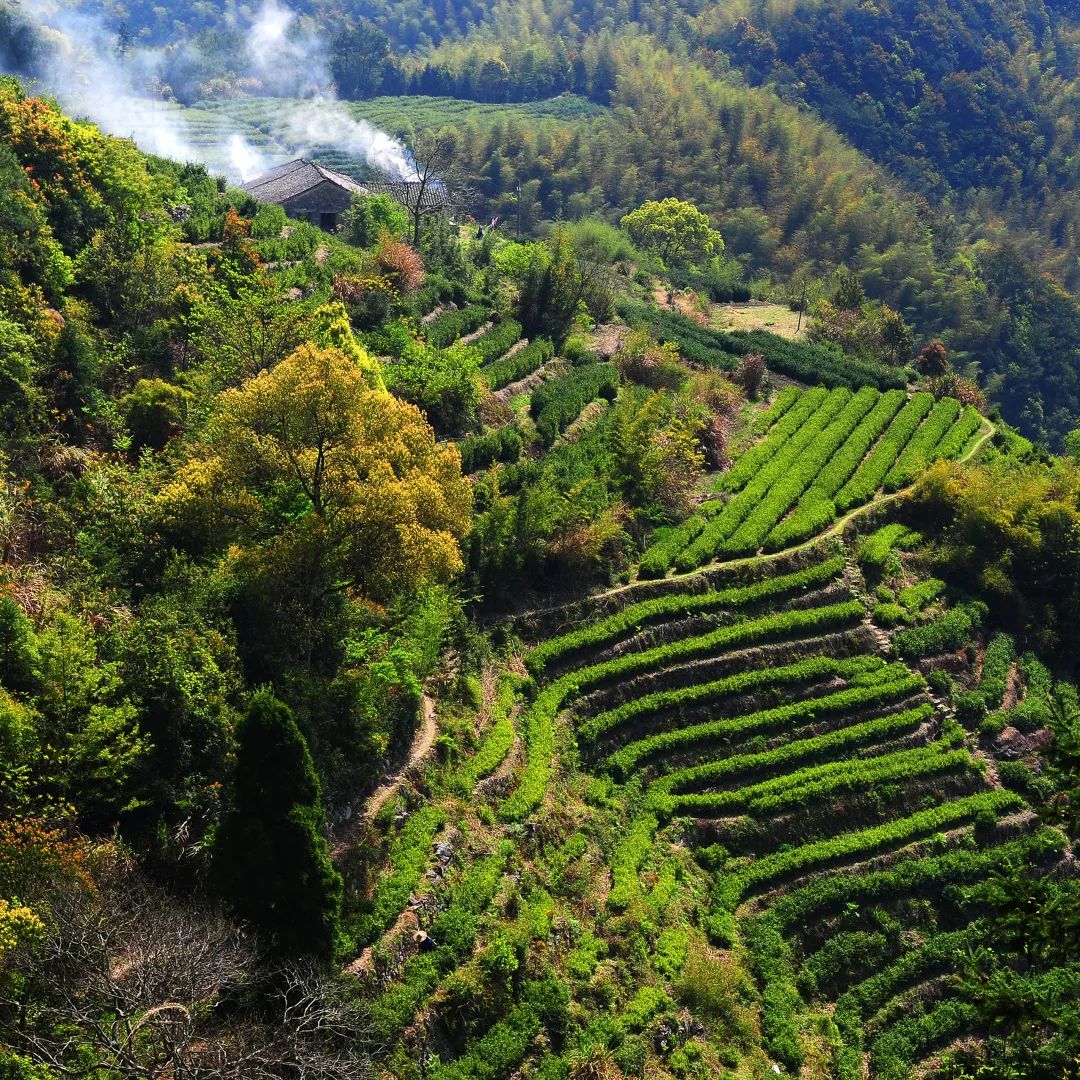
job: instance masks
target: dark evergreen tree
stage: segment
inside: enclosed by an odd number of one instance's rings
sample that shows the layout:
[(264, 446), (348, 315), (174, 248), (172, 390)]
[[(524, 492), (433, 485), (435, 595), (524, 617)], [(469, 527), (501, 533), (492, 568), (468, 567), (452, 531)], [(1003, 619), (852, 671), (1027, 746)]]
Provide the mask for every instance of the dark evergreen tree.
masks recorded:
[(257, 691), (239, 727), (233, 802), (218, 835), (216, 855), (220, 885), (237, 912), (267, 936), (277, 950), (288, 955), (311, 954), (329, 960), (333, 955), (338, 934), (343, 881), (332, 865), (322, 827), (321, 790), (306, 741), (288, 708), (267, 689)]

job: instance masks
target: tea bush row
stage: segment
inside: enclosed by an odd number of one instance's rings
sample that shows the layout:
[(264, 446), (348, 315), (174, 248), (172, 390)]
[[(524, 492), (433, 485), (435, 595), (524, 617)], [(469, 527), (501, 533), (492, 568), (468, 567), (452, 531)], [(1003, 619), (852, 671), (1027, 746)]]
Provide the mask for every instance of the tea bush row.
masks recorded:
[(884, 1007), (897, 992), (917, 982), (952, 968), (963, 950), (971, 948), (979, 938), (975, 929), (969, 928), (935, 934), (921, 946), (905, 953), (894, 963), (882, 969), (839, 997), (832, 1016), (840, 1037), (834, 1053), (834, 1068), (837, 1080), (861, 1080), (863, 1073), (863, 1024), (865, 1019)]
[(936, 403), (923, 424), (905, 447), (885, 477), (884, 486), (887, 491), (895, 491), (912, 483), (920, 471), (935, 460), (935, 450), (961, 413), (962, 407), (959, 402), (951, 398), (944, 398)]
[(578, 727), (579, 742), (591, 743), (632, 720), (662, 712), (667, 712), (761, 689), (770, 690), (832, 678), (844, 678), (885, 665), (881, 658), (870, 654), (847, 658), (825, 656), (813, 657), (787, 665), (746, 670), (719, 680), (650, 693), (587, 719)]
[(901, 607), (911, 614), (916, 614), (945, 591), (945, 582), (936, 578), (929, 578), (901, 590), (897, 596), (897, 600)]
[(507, 675), (499, 681), (493, 706), (491, 725), (474, 756), (467, 762), (464, 771), (471, 784), (489, 775), (504, 761), (512, 746), (515, 736), (515, 729), (513, 721), (513, 710), (516, 700), (516, 679)]
[(649, 579), (664, 577), (670, 569), (675, 559), (700, 533), (708, 520), (700, 514), (695, 514), (681, 523), (668, 529), (662, 536), (655, 540), (645, 552), (639, 564), (639, 577)]
[(599, 398), (611, 401), (615, 399), (619, 384), (618, 369), (611, 363), (591, 363), (536, 388), (532, 395), (530, 407), (541, 441), (546, 446), (551, 446), (559, 435), (576, 419), (587, 404)]
[(678, 661), (716, 654), (726, 649), (774, 639), (803, 630), (821, 631), (857, 622), (863, 613), (861, 602), (854, 600), (824, 607), (783, 612), (722, 627), (707, 634), (675, 641), (641, 653), (631, 654), (571, 672), (542, 689), (524, 715), (522, 725), (526, 746), (526, 763), (518, 790), (504, 804), (501, 813), (506, 820), (520, 820), (540, 804), (551, 776), (555, 740), (554, 719), (566, 699), (588, 687), (625, 675)]
[(979, 793), (945, 803), (859, 831), (845, 833), (768, 855), (733, 873), (724, 874), (719, 880), (714, 897), (715, 907), (710, 919), (710, 929), (723, 939), (730, 940), (733, 927), (732, 914), (742, 898), (752, 891), (758, 891), (780, 878), (854, 858), (865, 858), (884, 849), (906, 844), (930, 833), (965, 822), (982, 813), (998, 815), (1023, 805), (1023, 800), (1013, 792), (998, 789)]
[(759, 549), (776, 524), (797, 501), (834, 456), (872, 406), (878, 395), (874, 389), (863, 388), (845, 406), (836, 417), (799, 455), (768, 490), (730, 538), (719, 547), (720, 554), (729, 556), (753, 553)]
[(841, 512), (869, 501), (882, 485), (886, 476), (935, 403), (930, 393), (917, 393), (898, 413), (874, 448), (836, 495), (834, 501)]
[(985, 421), (979, 412), (973, 408), (967, 407), (960, 418), (948, 432), (938, 445), (935, 451), (935, 459), (959, 459), (974, 436), (984, 427)]
[(815, 388), (797, 395), (797, 403), (785, 411), (763, 440), (749, 447), (726, 473), (722, 474), (716, 481), (716, 490), (734, 492), (739, 490), (773, 459), (809, 418), (828, 399), (828, 391), (822, 388)]
[(481, 354), (481, 364), (490, 364), (502, 356), (514, 345), (520, 340), (522, 329), (521, 324), (512, 319), (506, 318), (496, 324), (477, 338), (472, 344)]
[(899, 631), (893, 638), (893, 645), (897, 652), (906, 659), (920, 659), (958, 650), (969, 641), (981, 623), (986, 613), (985, 605), (976, 601), (952, 608), (930, 622)]
[[(786, 743), (771, 750), (750, 754), (743, 754), (672, 772), (662, 777), (650, 788), (649, 797), (650, 805), (659, 812), (671, 814), (682, 805), (683, 796), (676, 793), (693, 787), (727, 782), (740, 775), (766, 774), (795, 763), (806, 762), (834, 753), (882, 743), (916, 729), (935, 715), (932, 703), (924, 703), (914, 708), (844, 727), (805, 739)], [(695, 796), (686, 796), (686, 807), (692, 807)]]
[[(884, 870), (857, 875), (837, 874), (816, 879), (780, 896), (768, 912), (743, 920), (744, 937), (750, 947), (753, 966), (763, 987), (763, 1030), (768, 1051), (796, 1072), (802, 1060), (795, 1014), (799, 999), (794, 983), (791, 950), (783, 934), (790, 929), (809, 926), (830, 912), (905, 895), (943, 895), (961, 884), (982, 878), (997, 868), (1012, 865), (1018, 860), (1035, 864), (1058, 859), (1066, 843), (1060, 831), (1046, 826), (1033, 834), (986, 850), (959, 849), (940, 855), (904, 860)], [(891, 993), (891, 985), (882, 985), (875, 990), (883, 1002)], [(874, 1010), (875, 992), (868, 988), (866, 1014)], [(861, 1054), (855, 1058), (859, 1071), (851, 1076), (861, 1076)], [(897, 964), (897, 986), (905, 974)], [(727, 921), (712, 929), (725, 931)], [(841, 1069), (837, 1075), (849, 1080), (848, 1074)], [(841, 1045), (840, 1054), (846, 1056), (848, 1051)], [(880, 975), (888, 979), (888, 970)]]
[(480, 374), (492, 391), (497, 391), (528, 376), (552, 359), (554, 352), (554, 345), (546, 338), (537, 338), (511, 356), (505, 356), (481, 368)]
[(689, 571), (713, 558), (720, 547), (767, 496), (773, 484), (785, 476), (813, 441), (846, 405), (851, 396), (849, 390), (832, 391), (822, 404), (803, 424), (800, 429), (779, 451), (723, 508), (707, 525), (698, 537), (674, 561), (677, 570)]
[(644, 762), (661, 754), (685, 750), (689, 747), (730, 741), (738, 737), (774, 729), (782, 725), (795, 725), (812, 722), (821, 717), (900, 700), (925, 686), (921, 677), (913, 676), (879, 686), (853, 687), (820, 697), (795, 702), (731, 719), (712, 721), (658, 733), (620, 748), (607, 759), (607, 766), (616, 776), (625, 777)]
[(571, 653), (610, 642), (631, 631), (636, 632), (649, 623), (727, 607), (739, 608), (765, 599), (776, 598), (808, 590), (836, 579), (844, 570), (844, 556), (835, 556), (790, 573), (767, 577), (755, 582), (702, 593), (674, 593), (633, 604), (597, 622), (540, 644), (527, 655), (527, 666), (534, 672), (542, 670), (544, 666)]
[(799, 399), (803, 393), (802, 388), (792, 385), (787, 385), (777, 393), (772, 402), (754, 418), (751, 427), (752, 433), (759, 436), (764, 435)]
[(866, 758), (828, 762), (804, 767), (792, 773), (776, 776), (749, 786), (700, 796), (680, 796), (675, 799), (677, 808), (691, 807), (702, 812), (714, 813), (731, 807), (744, 808), (746, 812), (761, 814), (774, 813), (783, 806), (880, 781), (949, 770), (958, 766), (974, 766), (974, 761), (966, 750), (952, 751), (952, 740), (942, 740), (929, 745)]
[(371, 902), (353, 921), (351, 926), (357, 947), (369, 945), (392, 924), (406, 906), (426, 867), (434, 837), (445, 821), (444, 813), (435, 806), (425, 806), (412, 814), (391, 842), (388, 855), (389, 872), (380, 875)]
[(489, 467), (496, 462), (512, 463), (520, 459), (524, 448), (524, 441), (520, 432), (511, 423), (486, 434), (462, 440), (457, 446), (461, 457), (461, 470), (466, 475)]
[(429, 344), (437, 348), (446, 348), (463, 336), (475, 331), (489, 319), (490, 308), (478, 305), (471, 305), (464, 308), (441, 315), (426, 326), (425, 335)]
[(859, 551), (859, 561), (864, 568), (879, 572), (883, 569), (891, 553), (898, 548), (912, 547), (922, 540), (921, 534), (899, 523), (892, 523), (878, 529), (862, 542)]

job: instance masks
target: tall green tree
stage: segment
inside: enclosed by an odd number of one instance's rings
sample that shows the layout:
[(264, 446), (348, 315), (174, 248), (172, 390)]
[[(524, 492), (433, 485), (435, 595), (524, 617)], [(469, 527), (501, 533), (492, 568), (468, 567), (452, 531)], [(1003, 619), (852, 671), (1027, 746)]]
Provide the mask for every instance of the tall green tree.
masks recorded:
[(330, 860), (328, 845), (322, 832), (323, 818), (319, 780), (306, 742), (289, 708), (264, 687), (256, 692), (239, 727), (233, 804), (221, 827), (215, 850), (220, 885), (238, 914), (266, 936), (276, 950), (284, 955), (312, 955), (327, 960), (333, 956), (338, 938), (343, 882)]
[(690, 203), (674, 198), (667, 198), (660, 201), (648, 201), (636, 210), (622, 218), (621, 223), (635, 245), (640, 249), (655, 254), (667, 267), (678, 268), (696, 261), (704, 262), (723, 251), (723, 240), (711, 226), (707, 216)]

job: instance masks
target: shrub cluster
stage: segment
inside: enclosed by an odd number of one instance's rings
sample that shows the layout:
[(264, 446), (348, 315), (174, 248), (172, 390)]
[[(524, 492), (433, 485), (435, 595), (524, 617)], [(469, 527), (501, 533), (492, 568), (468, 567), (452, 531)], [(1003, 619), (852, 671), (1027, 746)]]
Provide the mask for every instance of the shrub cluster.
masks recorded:
[(446, 348), (464, 335), (471, 333), (486, 322), (490, 314), (490, 309), (480, 305), (471, 305), (464, 308), (441, 315), (426, 326), (426, 338), (429, 344), (436, 348)]
[(837, 493), (834, 500), (838, 508), (842, 512), (868, 501), (882, 485), (887, 474), (907, 445), (934, 404), (933, 396), (927, 393), (917, 393), (897, 414), (875, 447)]
[(492, 391), (499, 390), (531, 374), (550, 360), (554, 354), (554, 347), (548, 339), (538, 338), (511, 356), (506, 356), (481, 368), (480, 373)]
[(573, 370), (566, 375), (537, 387), (531, 398), (530, 409), (541, 440), (546, 447), (552, 445), (559, 434), (575, 420), (586, 405), (598, 398), (613, 401), (617, 393), (619, 382), (618, 370), (611, 363), (592, 363)]
[(897, 548), (914, 546), (922, 540), (921, 534), (899, 523), (892, 523), (875, 530), (861, 545), (859, 551), (859, 561), (865, 569), (878, 572), (882, 570), (891, 553)]
[(488, 467), (497, 462), (515, 463), (521, 456), (524, 448), (524, 441), (520, 432), (513, 424), (508, 424), (485, 434), (465, 439), (458, 443), (458, 449), (461, 456), (461, 469), (464, 474), (469, 474)]
[(968, 642), (984, 618), (986, 611), (985, 605), (977, 601), (952, 608), (927, 624), (905, 628), (894, 636), (893, 643), (897, 653), (907, 659), (919, 659), (955, 651)]

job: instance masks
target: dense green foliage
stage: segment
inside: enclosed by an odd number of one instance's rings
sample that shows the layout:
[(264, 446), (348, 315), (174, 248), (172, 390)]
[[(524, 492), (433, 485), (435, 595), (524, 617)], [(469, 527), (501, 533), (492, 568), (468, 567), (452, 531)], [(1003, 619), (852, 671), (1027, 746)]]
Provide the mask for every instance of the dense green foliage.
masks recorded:
[[(228, 189), (200, 168), (150, 158), (3, 81), (0, 94), (0, 1073), (29, 1078), (173, 1076), (597, 1080), (816, 1073), (846, 1077), (1065, 1075), (1077, 1059), (1076, 878), (1066, 872), (1078, 831), (1077, 464), (1032, 445), (987, 408), (986, 393), (1028, 432), (1074, 449), (1075, 268), (1067, 261), (1072, 200), (1048, 194), (1068, 173), (1075, 31), (1063, 4), (866, 5), (739, 3), (421, 8), (394, 0), (364, 11), (305, 4), (285, 30), (296, 50), (326, 34), (339, 116), (370, 117), (418, 150), (443, 137), (454, 214), (423, 216), (415, 237), (392, 198), (359, 196), (334, 235)], [(145, 43), (160, 44), (160, 111), (211, 144), (236, 120), (271, 157), (294, 143), (298, 112), (275, 74), (256, 86), (241, 71), (248, 12), (152, 9), (109, 12), (120, 64), (139, 71)], [(31, 67), (43, 42), (0, 0), (0, 46)], [(927, 198), (920, 202), (820, 120), (823, 115)], [(367, 176), (369, 165), (337, 146), (324, 160)], [(930, 71), (928, 33), (956, 54)], [(1009, 231), (1028, 220), (1031, 236), (1010, 252)]]

